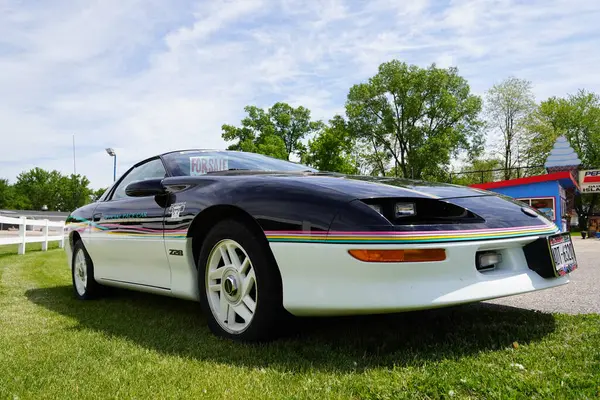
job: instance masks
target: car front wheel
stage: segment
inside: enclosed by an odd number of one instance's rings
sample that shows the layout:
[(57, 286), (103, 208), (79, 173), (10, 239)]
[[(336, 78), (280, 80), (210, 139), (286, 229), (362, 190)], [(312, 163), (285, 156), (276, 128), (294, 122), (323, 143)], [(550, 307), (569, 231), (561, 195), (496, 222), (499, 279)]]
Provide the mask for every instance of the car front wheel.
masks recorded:
[(219, 223), (208, 233), (199, 256), (198, 280), (201, 304), (211, 331), (216, 335), (242, 341), (262, 341), (271, 339), (279, 333), (282, 313), (281, 279), (276, 265), (265, 242), (244, 224), (235, 220), (227, 220)]
[(94, 276), (93, 264), (81, 240), (77, 240), (73, 246), (72, 271), (72, 282), (75, 295), (78, 299), (85, 300), (91, 299), (98, 296), (101, 288), (99, 284), (95, 281)]

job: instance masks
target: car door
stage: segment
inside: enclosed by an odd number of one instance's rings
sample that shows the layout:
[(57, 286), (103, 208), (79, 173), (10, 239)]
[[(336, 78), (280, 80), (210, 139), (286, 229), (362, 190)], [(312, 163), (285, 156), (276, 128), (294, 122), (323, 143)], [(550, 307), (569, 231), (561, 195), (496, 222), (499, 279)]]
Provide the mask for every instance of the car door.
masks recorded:
[(162, 178), (166, 176), (166, 170), (160, 158), (154, 158), (138, 164), (131, 168), (121, 179), (104, 201), (100, 202), (94, 211), (93, 218), (93, 226), (90, 236), (88, 250), (94, 264), (95, 275), (101, 279), (109, 280), (166, 289), (171, 289), (170, 270), (163, 239), (165, 209), (158, 204), (154, 196), (130, 197), (125, 193), (126, 186), (132, 182), (150, 179)]

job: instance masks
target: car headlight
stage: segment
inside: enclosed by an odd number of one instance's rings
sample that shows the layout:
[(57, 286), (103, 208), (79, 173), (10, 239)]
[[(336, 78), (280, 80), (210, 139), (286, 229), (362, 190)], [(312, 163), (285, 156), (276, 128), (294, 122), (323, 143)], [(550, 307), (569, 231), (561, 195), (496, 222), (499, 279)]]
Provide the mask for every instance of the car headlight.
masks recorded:
[(459, 223), (481, 223), (486, 221), (483, 218), (462, 207), (442, 200), (443, 199), (395, 197), (397, 198), (384, 197), (382, 198), (368, 198), (359, 200), (364, 204), (368, 206), (382, 216), (393, 225), (433, 225)]
[(412, 216), (416, 215), (416, 208), (414, 203), (409, 203), (403, 202), (401, 203), (396, 203), (395, 206), (395, 216), (396, 218), (408, 216)]

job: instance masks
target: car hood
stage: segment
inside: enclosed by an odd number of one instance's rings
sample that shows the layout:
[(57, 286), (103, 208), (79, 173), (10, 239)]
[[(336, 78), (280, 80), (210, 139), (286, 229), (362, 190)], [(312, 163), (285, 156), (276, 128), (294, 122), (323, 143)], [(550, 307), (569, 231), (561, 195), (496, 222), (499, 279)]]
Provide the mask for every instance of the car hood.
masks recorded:
[(468, 197), (491, 196), (497, 196), (497, 194), (483, 190), (456, 185), (421, 181), (392, 177), (377, 177), (357, 175), (347, 175), (338, 173), (316, 172), (290, 172), (230, 170), (208, 174), (201, 177), (188, 177), (168, 178), (173, 183), (199, 179), (204, 180), (214, 178), (218, 176), (236, 179), (242, 178), (246, 180), (250, 178), (267, 179), (291, 179), (303, 185), (314, 185), (333, 190), (348, 196), (360, 199), (387, 197), (412, 197), (417, 198), (422, 197), (438, 199), (446, 199)]
[[(411, 198), (432, 199), (445, 201), (470, 211), (487, 221), (483, 223), (444, 225), (443, 229), (466, 229), (499, 228), (539, 225), (551, 226), (552, 222), (542, 215), (524, 204), (498, 193), (457, 185), (410, 180), (400, 178), (388, 177), (355, 176), (333, 173), (256, 171), (224, 171), (222, 172), (195, 177), (172, 177), (167, 179), (170, 185), (179, 185), (191, 182), (218, 182), (229, 181), (228, 187), (264, 186), (265, 182), (270, 182), (272, 187), (295, 187), (300, 191), (308, 191), (311, 187), (320, 188), (319, 192), (339, 193), (340, 200), (345, 201), (385, 198)], [(430, 224), (426, 230), (442, 228)]]
[[(482, 225), (477, 223), (470, 224), (467, 228), (466, 224), (457, 224), (451, 227), (444, 225), (442, 229), (481, 229), (481, 227), (497, 229), (521, 227), (541, 226), (554, 228), (553, 222), (535, 210), (501, 194), (462, 186), (448, 184), (406, 180), (398, 178), (387, 178), (356, 176), (330, 177), (312, 175), (308, 177), (312, 182), (363, 200), (368, 198), (397, 197), (430, 198), (445, 201), (471, 211), (486, 221)], [(525, 212), (523, 208), (530, 209), (530, 213)]]
[(457, 185), (410, 180), (400, 178), (340, 175), (326, 176), (318, 174), (312, 174), (310, 175), (305, 175), (300, 179), (306, 179), (313, 184), (329, 188), (361, 199), (383, 197), (423, 197), (439, 199), (449, 199), (453, 198), (496, 195), (496, 193), (486, 191)]

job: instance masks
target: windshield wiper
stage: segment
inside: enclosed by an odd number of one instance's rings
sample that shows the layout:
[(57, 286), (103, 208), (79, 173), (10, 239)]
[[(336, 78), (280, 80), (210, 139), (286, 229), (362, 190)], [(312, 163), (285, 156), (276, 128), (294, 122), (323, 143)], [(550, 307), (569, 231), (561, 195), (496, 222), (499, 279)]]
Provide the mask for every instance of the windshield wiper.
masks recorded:
[(206, 172), (206, 175), (213, 174), (226, 174), (230, 172), (236, 173), (234, 172), (239, 171), (243, 171), (260, 172), (259, 170), (255, 170), (244, 168), (228, 168), (230, 169), (220, 170), (210, 171)]

